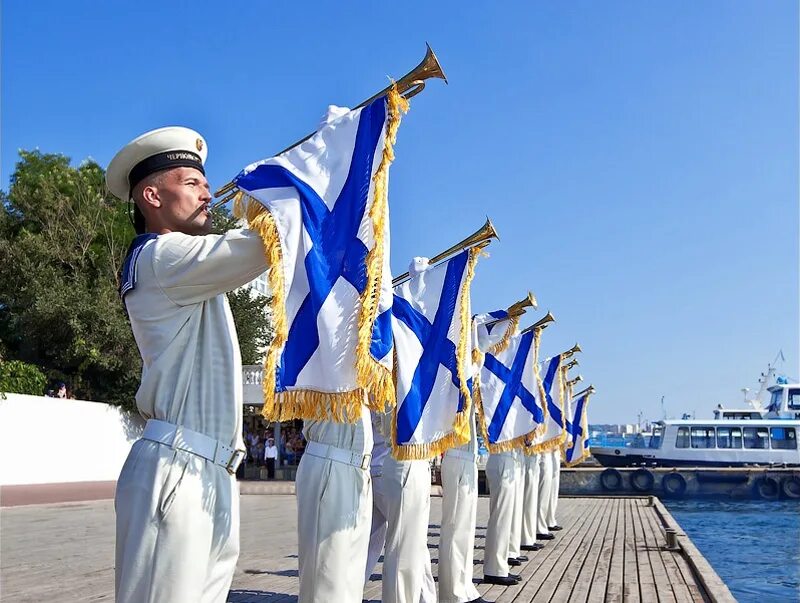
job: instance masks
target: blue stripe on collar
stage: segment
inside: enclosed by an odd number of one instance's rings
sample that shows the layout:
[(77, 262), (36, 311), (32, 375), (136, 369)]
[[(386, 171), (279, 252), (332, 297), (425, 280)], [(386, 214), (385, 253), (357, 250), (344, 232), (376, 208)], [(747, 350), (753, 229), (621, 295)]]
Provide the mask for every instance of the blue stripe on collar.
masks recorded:
[(155, 239), (158, 235), (154, 233), (148, 233), (136, 236), (129, 248), (128, 253), (124, 261), (122, 271), (119, 292), (120, 298), (124, 300), (124, 296), (129, 292), (135, 288), (137, 276), (137, 262), (140, 254), (145, 244), (151, 240)]

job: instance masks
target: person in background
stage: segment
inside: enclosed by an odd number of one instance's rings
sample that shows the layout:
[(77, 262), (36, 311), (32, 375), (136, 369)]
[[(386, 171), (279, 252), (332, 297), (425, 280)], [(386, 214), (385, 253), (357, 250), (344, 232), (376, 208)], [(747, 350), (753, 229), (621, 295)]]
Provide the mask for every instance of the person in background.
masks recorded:
[(63, 382), (59, 382), (57, 385), (57, 389), (55, 397), (59, 398), (64, 399), (68, 398), (66, 384)]
[(275, 468), (278, 451), (273, 438), (268, 438), (264, 451), (264, 460), (266, 464), (267, 472), (267, 479), (271, 480), (275, 478)]

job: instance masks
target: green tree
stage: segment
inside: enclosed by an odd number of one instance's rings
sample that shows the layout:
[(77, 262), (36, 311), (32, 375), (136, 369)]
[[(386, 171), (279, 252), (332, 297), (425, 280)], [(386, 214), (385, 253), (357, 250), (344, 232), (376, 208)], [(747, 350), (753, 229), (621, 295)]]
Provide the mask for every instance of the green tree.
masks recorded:
[[(18, 360), (38, 366), (49, 379), (68, 381), (77, 397), (132, 406), (141, 373), (141, 362), (124, 309), (117, 294), (121, 268), (130, 242), (134, 236), (126, 204), (116, 199), (106, 190), (103, 169), (90, 159), (75, 168), (64, 155), (22, 151), (8, 193), (0, 192), (0, 352), (6, 360)], [(233, 316), (244, 328), (238, 339), (248, 356), (262, 345), (263, 331), (245, 326), (258, 322), (252, 318), (253, 305), (237, 298)], [(218, 223), (226, 229), (235, 224), (224, 209), (217, 212)], [(236, 318), (240, 312), (248, 313), (246, 318)]]
[(260, 364), (263, 359), (263, 352), (272, 339), (273, 334), (270, 324), (266, 319), (266, 307), (271, 298), (261, 295), (252, 295), (249, 286), (227, 294), (235, 324), (240, 346), (242, 361), (244, 365)]

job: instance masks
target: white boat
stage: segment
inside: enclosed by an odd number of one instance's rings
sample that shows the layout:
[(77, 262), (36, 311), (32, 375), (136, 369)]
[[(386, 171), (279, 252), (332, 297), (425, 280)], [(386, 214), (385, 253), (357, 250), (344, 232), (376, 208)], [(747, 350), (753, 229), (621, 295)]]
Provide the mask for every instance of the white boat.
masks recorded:
[[(677, 467), (682, 466), (706, 466), (725, 467), (748, 466), (800, 466), (800, 453), (797, 438), (800, 433), (800, 384), (787, 382), (782, 378), (773, 386), (767, 388), (766, 383), (770, 376), (770, 372), (762, 378), (762, 389), (754, 400), (748, 400), (745, 407), (728, 409), (719, 407), (715, 410), (715, 419), (665, 420), (653, 423), (653, 434), (646, 447), (591, 447), (592, 454), (601, 465), (612, 467), (647, 466)], [(759, 403), (763, 393), (769, 393), (769, 406)]]

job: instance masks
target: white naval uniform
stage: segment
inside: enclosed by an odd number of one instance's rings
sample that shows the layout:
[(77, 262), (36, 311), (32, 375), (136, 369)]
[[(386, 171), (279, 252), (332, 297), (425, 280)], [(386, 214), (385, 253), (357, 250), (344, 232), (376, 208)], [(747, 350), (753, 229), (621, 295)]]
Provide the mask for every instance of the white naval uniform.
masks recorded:
[(539, 456), (540, 474), (538, 496), (537, 525), (537, 532), (543, 534), (549, 533), (547, 519), (547, 515), (550, 504), (552, 488), (552, 455), (550, 451), (544, 451)]
[[(372, 497), (368, 462), (372, 447), (372, 433), (369, 410), (364, 404), (359, 420), (352, 424), (312, 420), (304, 421), (303, 435), (308, 442), (296, 474), (296, 491), (298, 512), (299, 603), (360, 602), (362, 598), (371, 525)], [(341, 457), (348, 454), (350, 461), (334, 460), (329, 456)]]
[(430, 465), (428, 460), (398, 461), (388, 454), (389, 448), (382, 434), (390, 432), (391, 415), (372, 414), (373, 437), (377, 440), (372, 452), (383, 456), (383, 461), (379, 468), (375, 462), (371, 469), (373, 476), (373, 514), (366, 577), (370, 577), (385, 544), (382, 578), (382, 602), (387, 603), (436, 603), (436, 590), (427, 543), (427, 535), (430, 510)]
[[(135, 397), (141, 416), (174, 424), (207, 436), (231, 448), (243, 449), (241, 358), (231, 313), (224, 293), (246, 284), (267, 269), (261, 239), (250, 230), (235, 230), (222, 235), (191, 236), (180, 233), (165, 234), (146, 242), (139, 250), (135, 286), (124, 298), (132, 329), (143, 360), (142, 382)], [(227, 597), (239, 552), (239, 491), (235, 478), (222, 466), (179, 448), (143, 439), (135, 442), (118, 478), (115, 498), (116, 518), (116, 545), (115, 590), (117, 603), (176, 602), (223, 602)]]
[(484, 575), (506, 577), (509, 573), (509, 567), (507, 562), (516, 494), (516, 477), (517, 469), (514, 451), (491, 454), (486, 466), (486, 474), (490, 492), (490, 500), (489, 517), (486, 534), (484, 564)]
[(515, 488), (514, 503), (509, 541), (509, 545), (508, 558), (518, 558), (521, 554), (522, 534), (524, 491), (524, 479), (523, 456), (520, 450), (514, 449), (515, 469)]
[(475, 408), (473, 403), (470, 415), (471, 440), (460, 447), (447, 450), (444, 455), (441, 467), (442, 491), (442, 515), (439, 548), (438, 593), (440, 603), (463, 603), (479, 598), (479, 593), (473, 582), (473, 563), (478, 493), (477, 446), (475, 419)]
[(538, 516), (538, 496), (540, 469), (539, 464), (539, 453), (524, 454), (523, 464), (524, 468), (523, 520), (522, 529), (522, 544), (528, 546), (535, 544), (536, 540)]
[(552, 470), (551, 485), (551, 495), (546, 520), (548, 527), (557, 526), (556, 512), (557, 508), (560, 484), (560, 473), (561, 451), (560, 447), (552, 450), (551, 465)]

